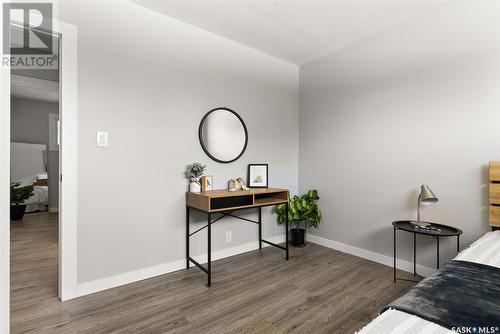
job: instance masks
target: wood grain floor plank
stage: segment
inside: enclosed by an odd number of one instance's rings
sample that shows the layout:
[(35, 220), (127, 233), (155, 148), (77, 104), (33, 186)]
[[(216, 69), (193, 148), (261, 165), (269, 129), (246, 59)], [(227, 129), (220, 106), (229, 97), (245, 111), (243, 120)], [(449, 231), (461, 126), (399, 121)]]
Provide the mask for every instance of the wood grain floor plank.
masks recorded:
[(303, 333), (352, 333), (376, 316), (380, 308), (406, 291), (413, 284), (405, 282), (392, 283), (392, 268), (310, 243), (304, 248), (292, 248), (290, 261), (284, 261), (283, 252), (270, 247), (214, 262), (213, 286), (209, 289), (205, 286), (206, 276), (196, 267), (126, 285), (64, 302), (57, 299), (58, 259), (58, 241), (57, 214), (49, 213), (26, 214), (23, 222), (11, 222), (11, 333), (88, 333), (94, 334), (123, 333)]

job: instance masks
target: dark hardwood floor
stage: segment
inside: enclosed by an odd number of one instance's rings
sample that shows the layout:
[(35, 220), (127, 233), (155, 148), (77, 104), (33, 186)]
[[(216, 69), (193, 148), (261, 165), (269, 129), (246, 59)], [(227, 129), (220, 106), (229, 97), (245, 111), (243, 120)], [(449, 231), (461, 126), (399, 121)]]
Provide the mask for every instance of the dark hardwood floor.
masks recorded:
[(206, 276), (197, 268), (184, 270), (60, 303), (57, 297), (58, 238), (57, 215), (49, 213), (26, 214), (24, 221), (11, 223), (11, 328), (14, 333), (230, 333), (353, 333), (376, 316), (380, 308), (406, 291), (413, 284), (406, 282), (392, 283), (392, 268), (310, 243), (306, 248), (292, 248), (290, 261), (285, 262), (283, 252), (270, 247), (214, 262), (213, 267), (214, 275), (211, 289), (205, 286)]

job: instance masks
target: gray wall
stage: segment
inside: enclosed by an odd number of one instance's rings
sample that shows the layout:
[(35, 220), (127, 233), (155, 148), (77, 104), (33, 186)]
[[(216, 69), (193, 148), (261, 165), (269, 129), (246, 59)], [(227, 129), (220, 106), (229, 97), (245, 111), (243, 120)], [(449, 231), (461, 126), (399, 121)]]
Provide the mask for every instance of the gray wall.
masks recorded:
[[(52, 103), (25, 99), (11, 98), (11, 140), (15, 142), (42, 144), (48, 147), (49, 143), (49, 124), (48, 113), (59, 113), (59, 107), (57, 103)], [(47, 164), (49, 181), (49, 208), (58, 208), (59, 190), (58, 178), (59, 172), (59, 152), (49, 151)]]
[[(98, 3), (59, 2), (59, 13), (62, 20), (78, 27), (78, 282), (82, 283), (183, 259), (185, 255), (185, 192), (189, 185), (182, 175), (185, 165), (197, 160), (208, 165), (207, 175), (214, 175), (216, 188), (225, 188), (228, 179), (246, 175), (247, 163), (269, 163), (269, 182), (272, 187), (289, 187), (294, 194), (298, 188), (298, 71), (296, 67), (236, 43), (180, 22), (130, 2), (102, 2)], [(198, 125), (204, 113), (217, 106), (227, 106), (237, 111), (245, 121), (249, 132), (248, 148), (242, 158), (232, 164), (220, 164), (210, 160), (203, 151), (198, 141)], [(213, 251), (257, 241), (257, 226), (240, 221), (226, 220), (216, 224), (213, 229)], [(276, 217), (266, 208), (263, 218), (265, 222), (264, 235), (269, 238), (284, 233), (276, 224)], [(96, 148), (95, 139), (97, 130), (109, 131), (109, 148)], [(192, 252), (197, 255), (205, 252), (206, 238), (203, 232), (199, 237), (192, 239)], [(225, 230), (232, 230), (233, 242), (225, 243)], [(193, 229), (200, 226), (204, 218), (195, 214)], [(247, 217), (255, 217), (255, 212), (246, 212)]]
[[(300, 104), (299, 187), (301, 191), (314, 187), (318, 188), (324, 215), (320, 230), (310, 232), (321, 237), (392, 257), (392, 220), (414, 218), (419, 184), (427, 183), (440, 199), (438, 204), (422, 209), (422, 218), (459, 227), (464, 230), (462, 247), (467, 245), (488, 230), (487, 215), (487, 165), (489, 160), (500, 159), (499, 148), (500, 139), (499, 122), (500, 106), (498, 95), (500, 88), (499, 47), (500, 35), (498, 2), (455, 2), (423, 17), (419, 17), (355, 43), (344, 49), (302, 66), (300, 70)], [(427, 239), (420, 242), (419, 263), (432, 268), (435, 264), (435, 242)], [(401, 233), (400, 254), (406, 261), (411, 259), (411, 238)], [(455, 241), (443, 242), (442, 261), (454, 256)]]

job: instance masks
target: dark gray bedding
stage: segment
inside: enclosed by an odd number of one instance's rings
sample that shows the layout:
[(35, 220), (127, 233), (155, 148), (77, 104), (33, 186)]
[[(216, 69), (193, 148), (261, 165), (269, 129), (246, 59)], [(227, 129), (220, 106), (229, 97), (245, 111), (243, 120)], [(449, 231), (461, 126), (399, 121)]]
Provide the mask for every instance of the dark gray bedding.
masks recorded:
[(465, 261), (451, 260), (443, 268), (433, 275), (424, 279), (407, 293), (384, 308), (382, 312), (390, 308), (409, 313), (438, 324), (449, 329), (460, 327), (500, 327), (500, 268)]

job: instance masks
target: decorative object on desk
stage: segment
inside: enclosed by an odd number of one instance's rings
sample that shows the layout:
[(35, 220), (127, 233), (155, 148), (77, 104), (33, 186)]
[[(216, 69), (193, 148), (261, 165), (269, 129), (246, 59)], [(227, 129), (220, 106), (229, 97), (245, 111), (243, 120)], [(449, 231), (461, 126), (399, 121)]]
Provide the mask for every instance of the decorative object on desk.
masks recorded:
[(201, 181), (201, 191), (204, 192), (213, 190), (213, 176), (202, 176)]
[(207, 191), (206, 187), (207, 183), (206, 176), (202, 176), (200, 179), (201, 188), (201, 192), (205, 192)]
[(241, 177), (238, 178), (229, 180), (228, 183), (228, 190), (232, 192), (238, 190), (244, 190), (246, 191), (250, 189), (245, 185), (245, 180)]
[(246, 186), (246, 184), (245, 179), (241, 177), (240, 177), (235, 180), (238, 182), (239, 182), (241, 189), (246, 191), (250, 189)]
[(268, 164), (248, 164), (248, 187), (253, 188), (268, 188)]
[(421, 185), (421, 191), (418, 197), (417, 206), (417, 219), (416, 221), (412, 221), (412, 224), (417, 225), (421, 227), (426, 227), (430, 225), (430, 223), (426, 222), (422, 222), (420, 219), (420, 206), (423, 205), (430, 205), (435, 203), (438, 202), (438, 198), (435, 195), (430, 189), (427, 185)]
[(206, 168), (206, 165), (202, 165), (201, 163), (195, 162), (196, 163), (189, 164), (186, 166), (185, 171), (185, 175), (190, 181), (190, 183), (189, 188), (190, 192), (200, 192), (201, 190), (201, 186), (199, 180), (200, 176), (202, 176)]
[(233, 192), (237, 190), (238, 190), (238, 188), (236, 180), (232, 179), (231, 178), (228, 182), (228, 190), (232, 192)]
[(11, 204), (10, 209), (10, 216), (12, 220), (21, 220), (23, 217), (26, 210), (26, 204), (22, 204), (33, 195), (33, 190), (34, 190), (33, 186), (28, 186), (20, 187), (21, 183), (16, 181), (15, 183), (11, 183), (10, 188), (10, 200)]
[(202, 147), (206, 154), (212, 159), (220, 163), (229, 163), (234, 161), (242, 156), (247, 146), (248, 138), (248, 134), (246, 126), (243, 120), (235, 111), (225, 107), (219, 107), (209, 111), (202, 119), (199, 126), (199, 140)]
[[(316, 228), (319, 226), (321, 218), (321, 211), (317, 203), (319, 199), (317, 190), (309, 190), (305, 195), (299, 196), (295, 195), (292, 199), (289, 200), (289, 208), (288, 217), (294, 228), (291, 228), (291, 244), (294, 246), (301, 247), (305, 246), (305, 230), (307, 226)], [(281, 204), (273, 207), (273, 212), (277, 213), (278, 217), (278, 223), (282, 224), (285, 220), (286, 204)], [(300, 228), (302, 224), (304, 224), (304, 228)]]

